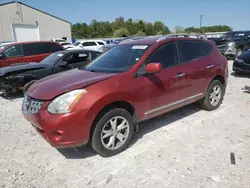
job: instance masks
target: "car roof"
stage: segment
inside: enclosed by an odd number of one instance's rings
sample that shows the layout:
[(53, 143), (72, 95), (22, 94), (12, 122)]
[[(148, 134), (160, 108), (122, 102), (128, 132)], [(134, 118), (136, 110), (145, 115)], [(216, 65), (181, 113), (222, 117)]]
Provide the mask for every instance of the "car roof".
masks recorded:
[(84, 40), (77, 40), (77, 42), (93, 42), (94, 41), (95, 42), (99, 41), (104, 42), (104, 40), (96, 39), (88, 39)]
[(118, 45), (127, 44), (145, 44), (149, 45), (154, 43), (160, 38), (162, 37), (158, 36), (149, 36), (147, 37), (140, 37), (136, 38), (126, 39), (120, 42)]
[(168, 41), (179, 40), (190, 40), (203, 41), (211, 43), (210, 42), (210, 41), (204, 39), (196, 38), (191, 37), (191, 34), (190, 37), (181, 37), (173, 35), (166, 35), (164, 36), (151, 36), (139, 38), (134, 38), (122, 41), (122, 42), (117, 45), (121, 45), (125, 44), (144, 45), (149, 45), (162, 41), (170, 40)]
[(73, 49), (69, 50), (64, 50), (56, 52), (54, 53), (56, 53), (60, 52), (64, 54), (68, 54), (73, 52), (77, 53), (78, 52), (82, 53), (80, 52), (93, 52), (102, 53), (102, 52), (94, 50), (79, 49)]

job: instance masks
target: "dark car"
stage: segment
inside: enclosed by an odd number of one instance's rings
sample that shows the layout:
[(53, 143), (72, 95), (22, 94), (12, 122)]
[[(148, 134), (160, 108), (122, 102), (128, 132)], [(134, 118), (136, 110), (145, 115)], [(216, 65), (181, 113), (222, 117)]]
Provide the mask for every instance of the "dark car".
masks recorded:
[(37, 63), (41, 61), (52, 53), (59, 51), (64, 50), (64, 47), (60, 45), (60, 44), (56, 42), (46, 41), (35, 41), (33, 42), (19, 42), (11, 43), (7, 45), (2, 48), (0, 48), (0, 68), (5, 67), (10, 65), (24, 62), (28, 63), (29, 62), (37, 62)]
[(222, 54), (226, 56), (228, 59), (232, 59), (238, 56), (243, 52), (246, 50), (250, 49), (250, 31), (236, 31), (232, 32), (228, 32), (224, 34), (219, 38), (214, 40), (216, 44), (216, 45)]
[(29, 82), (33, 80), (38, 80), (47, 76), (53, 74), (71, 69), (84, 66), (92, 60), (101, 54), (100, 52), (84, 50), (75, 50), (69, 51), (63, 50), (65, 51), (60, 51), (52, 54), (39, 63), (24, 63), (14, 64), (10, 66), (6, 67), (0, 69), (0, 90), (6, 94), (14, 93), (21, 89)]
[(236, 74), (239, 73), (250, 73), (250, 48), (249, 50), (243, 53), (236, 58), (235, 59), (233, 65), (233, 70)]
[(111, 156), (120, 153), (130, 145), (135, 131), (139, 123), (195, 102), (199, 102), (203, 108), (210, 111), (218, 108), (222, 103), (226, 88), (228, 76), (228, 66), (227, 59), (222, 55), (211, 41), (198, 39), (173, 37), (144, 37), (143, 39), (123, 41), (119, 44), (96, 59), (83, 69), (76, 69), (50, 76), (36, 82), (28, 87), (23, 101), (22, 112), (24, 116), (44, 139), (55, 147), (75, 147), (89, 143), (96, 152), (103, 156)]

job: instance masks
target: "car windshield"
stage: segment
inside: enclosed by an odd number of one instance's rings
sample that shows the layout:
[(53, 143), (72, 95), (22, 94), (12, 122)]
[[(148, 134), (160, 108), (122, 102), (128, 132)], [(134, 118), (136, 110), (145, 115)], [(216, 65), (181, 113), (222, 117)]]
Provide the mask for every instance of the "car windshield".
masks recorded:
[(72, 45), (77, 46), (82, 43), (79, 42), (76, 42)]
[(54, 53), (50, 55), (46, 58), (41, 61), (40, 64), (45, 64), (54, 65), (64, 54), (60, 52), (55, 52), (57, 53)]
[(142, 56), (146, 51), (148, 49), (148, 45), (118, 45), (102, 55), (96, 59), (84, 69), (87, 71), (97, 72), (116, 73), (124, 72), (128, 70), (134, 65), (135, 65)]
[(237, 38), (242, 37), (246, 34), (243, 32), (229, 32), (231, 33), (226, 33), (221, 36), (221, 38)]

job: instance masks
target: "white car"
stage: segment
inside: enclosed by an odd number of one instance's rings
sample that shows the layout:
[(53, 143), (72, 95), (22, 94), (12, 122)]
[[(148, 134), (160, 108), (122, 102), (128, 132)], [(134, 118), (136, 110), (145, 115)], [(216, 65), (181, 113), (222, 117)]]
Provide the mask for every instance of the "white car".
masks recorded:
[(63, 42), (68, 42), (64, 39), (56, 38), (49, 40), (55, 42), (60, 42), (58, 43)]
[(59, 44), (60, 44), (66, 49), (73, 48), (76, 46), (72, 45), (72, 43), (68, 42), (59, 42)]
[(102, 40), (80, 40), (78, 41), (73, 44), (74, 46), (74, 48), (69, 48), (68, 50), (80, 49), (84, 49), (89, 50), (100, 51), (101, 53), (102, 49), (102, 46), (106, 45), (106, 42)]

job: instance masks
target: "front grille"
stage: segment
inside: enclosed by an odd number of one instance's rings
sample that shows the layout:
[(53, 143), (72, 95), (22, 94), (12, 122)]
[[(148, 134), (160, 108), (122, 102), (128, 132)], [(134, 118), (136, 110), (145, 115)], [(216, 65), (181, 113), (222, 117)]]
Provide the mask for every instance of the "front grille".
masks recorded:
[(43, 101), (38, 100), (30, 98), (29, 96), (25, 95), (24, 98), (22, 107), (24, 112), (28, 114), (35, 114), (39, 112), (43, 104)]

